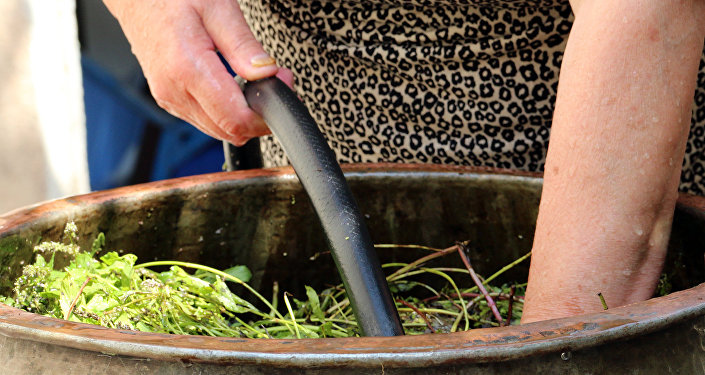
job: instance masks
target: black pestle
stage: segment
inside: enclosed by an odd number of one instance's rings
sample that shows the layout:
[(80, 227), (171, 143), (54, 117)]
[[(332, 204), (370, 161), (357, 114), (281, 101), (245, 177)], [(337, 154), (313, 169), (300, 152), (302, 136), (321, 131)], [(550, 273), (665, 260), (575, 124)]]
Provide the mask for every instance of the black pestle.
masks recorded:
[(338, 270), (345, 286), (355, 317), (364, 336), (391, 336), (404, 335), (401, 322), (366, 225), (333, 152), (306, 108), (291, 89), (276, 77), (244, 83), (244, 94), (251, 108), (263, 118), (282, 146), (311, 201), (321, 223)]

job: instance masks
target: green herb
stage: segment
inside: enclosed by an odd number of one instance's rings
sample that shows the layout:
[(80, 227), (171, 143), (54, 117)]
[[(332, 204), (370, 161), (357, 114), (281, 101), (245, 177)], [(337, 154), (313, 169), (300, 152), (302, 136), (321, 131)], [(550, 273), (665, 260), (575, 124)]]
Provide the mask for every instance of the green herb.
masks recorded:
[(658, 281), (655, 296), (663, 296), (667, 295), (671, 292), (673, 287), (672, 288), (671, 277), (666, 273), (662, 273)]
[(608, 306), (604, 297), (601, 292), (598, 292), (597, 295), (599, 298), (601, 302), (603, 309), (604, 310), (608, 310)]
[[(357, 336), (359, 332), (342, 284), (319, 292), (306, 285), (305, 299), (300, 300), (286, 291), (280, 294), (278, 284), (273, 285), (273, 299), (268, 301), (247, 283), (253, 275), (247, 267), (240, 265), (222, 271), (198, 264), (174, 261), (158, 261), (138, 264), (136, 255), (104, 250), (105, 238), (102, 233), (97, 236), (89, 252), (82, 252), (77, 243), (76, 225), (69, 223), (65, 229), (64, 242), (45, 242), (34, 248), (38, 254), (34, 263), (24, 267), (22, 275), (16, 280), (12, 297), (0, 297), (0, 302), (39, 314), (113, 328), (165, 333), (260, 338), (304, 338)], [(424, 267), (429, 260), (454, 253), (454, 248), (440, 249), (410, 245), (379, 245), (380, 249), (394, 247), (411, 247), (431, 253), (411, 263), (392, 263), (382, 266), (390, 271), (388, 278), (406, 333), (451, 332), (459, 329), (497, 326), (484, 295), (477, 292), (477, 287), (461, 289), (459, 285), (468, 285), (469, 271), (461, 268)], [(527, 258), (528, 254), (502, 269), (483, 282), (488, 294), (494, 301), (502, 317), (512, 310), (511, 321), (516, 324), (520, 320), (525, 285), (487, 285), (491, 280)], [(54, 270), (54, 258), (57, 252), (74, 258), (63, 270)], [(245, 297), (234, 294), (228, 286), (229, 282), (241, 285), (249, 294)], [(438, 289), (426, 283), (429, 277), (443, 280), (446, 286)], [(279, 297), (283, 299), (285, 311), (277, 310)], [(168, 268), (161, 272), (153, 271), (154, 267)], [(265, 311), (255, 305), (264, 306)]]

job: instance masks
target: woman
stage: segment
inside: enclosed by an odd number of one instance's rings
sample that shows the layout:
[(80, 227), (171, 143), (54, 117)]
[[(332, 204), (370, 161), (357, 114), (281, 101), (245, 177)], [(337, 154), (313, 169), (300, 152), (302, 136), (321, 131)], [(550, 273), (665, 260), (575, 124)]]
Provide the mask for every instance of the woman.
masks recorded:
[[(698, 193), (703, 192), (701, 139), (705, 123), (705, 108), (696, 110), (691, 140), (687, 143), (696, 79), (705, 36), (705, 0), (664, 1), (660, 0), (525, 1), (499, 0), (364, 0), (348, 1), (182, 0), (178, 1), (104, 0), (124, 28), (159, 104), (213, 136), (237, 144), (269, 132), (260, 118), (248, 109), (243, 96), (220, 63), (215, 52), (219, 49), (237, 73), (250, 81), (276, 74), (291, 83), (293, 69), (298, 91), (342, 162), (387, 161), (468, 164), (546, 171), (536, 231), (523, 323), (600, 310), (601, 305), (595, 294), (600, 291), (612, 307), (650, 298), (662, 266), (686, 149), (681, 190)], [(284, 155), (271, 138), (263, 142), (267, 166), (285, 163)], [(699, 91), (695, 101), (705, 101), (705, 94)]]

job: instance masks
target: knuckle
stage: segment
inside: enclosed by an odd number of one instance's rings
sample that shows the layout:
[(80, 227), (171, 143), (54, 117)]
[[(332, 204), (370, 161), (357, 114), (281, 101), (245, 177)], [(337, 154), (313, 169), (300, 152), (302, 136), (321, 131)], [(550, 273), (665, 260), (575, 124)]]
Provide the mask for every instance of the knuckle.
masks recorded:
[(175, 102), (172, 97), (170, 90), (166, 89), (161, 85), (157, 85), (150, 88), (152, 95), (158, 105), (166, 110), (173, 110)]
[(179, 110), (175, 107), (171, 101), (163, 100), (164, 99), (155, 98), (155, 100), (158, 106), (165, 110), (172, 115), (178, 117), (182, 117), (182, 115)]
[(222, 9), (223, 6), (232, 6), (231, 0), (192, 0), (191, 3), (191, 7), (195, 10), (200, 14), (203, 14), (209, 11), (213, 11), (215, 9)]
[(239, 138), (234, 138), (229, 141), (234, 145), (238, 147), (244, 146), (247, 141), (246, 139), (241, 138), (237, 137)]
[(227, 134), (235, 136), (239, 136), (241, 132), (241, 124), (237, 121), (236, 121), (231, 118), (225, 117), (224, 116), (219, 118), (214, 123)]
[(189, 86), (194, 83), (196, 74), (195, 69), (187, 62), (178, 63), (176, 62), (165, 65), (163, 75), (164, 73), (165, 80), (168, 80), (172, 90), (176, 90), (176, 92), (185, 92)]
[(180, 102), (174, 94), (173, 90), (170, 89), (167, 85), (163, 85), (159, 84), (159, 85), (150, 86), (150, 90), (153, 97), (157, 105), (170, 113), (178, 116), (179, 111), (180, 112), (178, 103)]
[(181, 74), (177, 72), (176, 73), (166, 70), (161, 74), (148, 80), (150, 91), (153, 98), (160, 107), (175, 115), (182, 110), (180, 109), (188, 100), (187, 82), (183, 79), (178, 78)]
[(246, 56), (250, 55), (246, 52), (261, 50), (262, 48), (260, 43), (252, 36), (246, 33), (242, 34), (238, 37), (233, 39), (230, 48), (234, 55), (239, 56)]
[(238, 135), (233, 135), (227, 140), (231, 143), (236, 146), (242, 146), (253, 137), (236, 134)]

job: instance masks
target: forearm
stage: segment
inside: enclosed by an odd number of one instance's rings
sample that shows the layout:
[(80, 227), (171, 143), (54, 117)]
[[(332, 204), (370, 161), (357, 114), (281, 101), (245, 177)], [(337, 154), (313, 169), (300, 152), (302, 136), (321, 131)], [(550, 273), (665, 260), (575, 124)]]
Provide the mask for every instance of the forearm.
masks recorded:
[(544, 186), (535, 238), (524, 322), (600, 310), (601, 305), (596, 293), (602, 292), (611, 307), (649, 298), (659, 275), (666, 249), (677, 192), (681, 165), (691, 116), (691, 106), (698, 64), (703, 45), (703, 5), (694, 1), (631, 0), (627, 1), (595, 0), (580, 5), (564, 57), (544, 178)]

